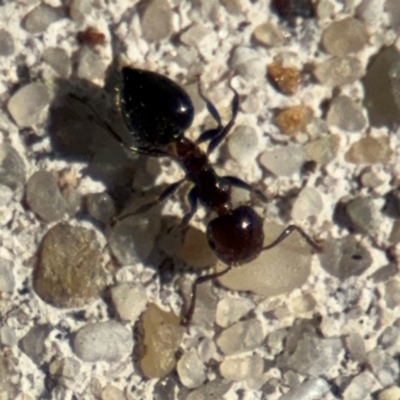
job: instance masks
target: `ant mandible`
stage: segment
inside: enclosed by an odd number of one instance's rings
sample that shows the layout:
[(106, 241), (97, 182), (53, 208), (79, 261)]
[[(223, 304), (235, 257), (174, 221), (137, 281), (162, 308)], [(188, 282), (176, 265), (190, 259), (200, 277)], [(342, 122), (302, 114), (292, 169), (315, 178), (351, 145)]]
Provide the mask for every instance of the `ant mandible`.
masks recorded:
[[(225, 138), (234, 124), (239, 109), (239, 95), (231, 86), (234, 95), (231, 105), (232, 116), (226, 125), (223, 125), (217, 109), (199, 90), (200, 95), (205, 102), (209, 113), (217, 123), (217, 127), (204, 131), (194, 143), (183, 135), (191, 125), (194, 117), (194, 109), (190, 97), (180, 86), (166, 76), (150, 71), (127, 67), (122, 70), (122, 82), (120, 90), (120, 104), (123, 117), (134, 142), (134, 147), (129, 149), (140, 154), (158, 157), (170, 157), (181, 165), (186, 174), (184, 178), (168, 186), (156, 200), (139, 208), (134, 214), (142, 213), (161, 203), (170, 196), (186, 181), (190, 181), (194, 186), (189, 193), (190, 210), (183, 218), (182, 224), (186, 226), (195, 213), (199, 202), (206, 208), (216, 213), (217, 217), (208, 222), (206, 234), (209, 245), (219, 259), (228, 266), (224, 270), (196, 278), (192, 286), (192, 295), (190, 304), (181, 322), (185, 326), (189, 325), (195, 307), (196, 289), (199, 284), (219, 277), (230, 271), (233, 266), (246, 263), (254, 259), (263, 251), (273, 248), (294, 231), (299, 232), (309, 245), (319, 252), (320, 248), (299, 226), (290, 225), (270, 244), (264, 247), (263, 220), (250, 206), (244, 205), (232, 209), (231, 200), (231, 187), (238, 187), (252, 192), (266, 202), (265, 196), (259, 191), (235, 176), (219, 176), (211, 165), (208, 156)], [(125, 147), (127, 146), (108, 124), (106, 124), (113, 136)], [(198, 145), (208, 141), (207, 152), (202, 151)]]

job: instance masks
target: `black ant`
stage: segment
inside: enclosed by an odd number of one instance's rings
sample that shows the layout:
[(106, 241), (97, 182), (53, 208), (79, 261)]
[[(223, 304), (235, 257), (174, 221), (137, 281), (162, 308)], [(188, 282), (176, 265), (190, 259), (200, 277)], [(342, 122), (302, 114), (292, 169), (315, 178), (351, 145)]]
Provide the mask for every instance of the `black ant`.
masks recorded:
[[(195, 307), (196, 289), (199, 284), (219, 277), (230, 271), (233, 266), (246, 263), (256, 258), (263, 251), (273, 248), (295, 230), (318, 252), (321, 248), (298, 226), (290, 225), (270, 244), (264, 247), (263, 220), (250, 206), (243, 205), (232, 209), (231, 200), (231, 187), (238, 187), (252, 192), (266, 202), (265, 196), (259, 191), (237, 177), (217, 175), (209, 161), (208, 156), (225, 138), (234, 124), (239, 109), (239, 95), (231, 86), (234, 95), (231, 106), (232, 116), (226, 125), (222, 124), (220, 116), (214, 105), (199, 91), (200, 95), (205, 102), (208, 110), (218, 126), (203, 132), (195, 142), (185, 137), (184, 132), (191, 126), (194, 116), (194, 108), (189, 96), (179, 85), (163, 75), (150, 71), (125, 67), (122, 70), (122, 83), (119, 96), (122, 115), (134, 141), (134, 145), (130, 150), (145, 155), (159, 157), (170, 157), (181, 165), (186, 174), (184, 178), (168, 186), (156, 200), (139, 208), (134, 214), (144, 212), (159, 204), (175, 192), (182, 183), (189, 181), (194, 185), (189, 194), (190, 211), (183, 217), (182, 224), (186, 226), (195, 213), (199, 202), (208, 209), (215, 212), (218, 216), (208, 223), (206, 233), (209, 245), (219, 259), (228, 265), (223, 271), (196, 278), (192, 286), (192, 295), (189, 307), (180, 324), (185, 326), (189, 325)], [(128, 147), (107, 123), (103, 121), (112, 134), (124, 147)], [(206, 153), (200, 149), (199, 143), (209, 142)]]

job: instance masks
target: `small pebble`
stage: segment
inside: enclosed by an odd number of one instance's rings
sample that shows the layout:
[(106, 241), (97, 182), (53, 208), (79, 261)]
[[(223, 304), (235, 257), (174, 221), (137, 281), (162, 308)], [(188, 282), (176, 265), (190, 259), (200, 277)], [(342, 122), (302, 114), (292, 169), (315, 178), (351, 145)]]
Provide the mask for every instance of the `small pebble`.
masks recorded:
[(49, 6), (45, 4), (40, 4), (25, 16), (24, 27), (29, 33), (35, 34), (40, 33), (46, 31), (49, 26), (53, 23), (65, 18), (65, 14), (62, 8), (54, 8)]
[(21, 192), (25, 184), (26, 178), (26, 170), (24, 162), (18, 152), (14, 148), (4, 142), (0, 147), (0, 184), (8, 187), (15, 192)]
[(80, 49), (79, 58), (77, 72), (78, 77), (90, 81), (103, 80), (104, 78), (107, 66), (104, 61), (104, 58), (99, 54), (95, 52), (90, 48), (85, 46)]
[(324, 394), (328, 393), (330, 389), (330, 385), (322, 378), (313, 378), (303, 382), (297, 387), (291, 390), (279, 398), (279, 400), (318, 400), (325, 399)]
[(87, 203), (87, 208), (90, 215), (95, 219), (105, 224), (109, 223), (112, 217), (114, 217), (116, 213), (116, 210), (112, 199), (110, 195), (105, 192), (97, 193), (89, 194), (86, 199)]
[(177, 363), (177, 371), (180, 380), (183, 385), (191, 389), (195, 388), (203, 384), (206, 378), (205, 371), (205, 367), (199, 357), (197, 353), (195, 348), (192, 349), (184, 353)]
[(304, 146), (305, 153), (307, 154), (307, 158), (315, 162), (320, 165), (326, 165), (335, 158), (338, 152), (340, 140), (339, 136), (335, 135), (324, 135), (326, 136), (319, 137), (312, 141), (308, 143)]
[(334, 87), (341, 86), (352, 83), (360, 79), (364, 74), (363, 66), (359, 60), (355, 57), (350, 57), (341, 58), (337, 57), (333, 57), (323, 62), (316, 66), (314, 73), (319, 82), (324, 85), (330, 87)]
[(145, 40), (149, 42), (157, 42), (171, 35), (172, 31), (172, 11), (167, 0), (151, 0), (143, 4), (143, 8), (140, 13), (142, 30), (142, 35)]
[(342, 395), (344, 400), (364, 400), (369, 398), (369, 396), (372, 392), (375, 385), (376, 381), (372, 373), (368, 371), (365, 371), (354, 377), (344, 391)]
[(262, 153), (260, 159), (260, 164), (272, 173), (277, 176), (290, 176), (294, 174), (299, 172), (302, 166), (306, 160), (306, 155), (302, 148), (295, 145), (286, 145), (288, 146), (276, 147), (272, 150), (268, 150)]
[(140, 318), (140, 330), (141, 334), (140, 343), (142, 351), (140, 358), (140, 367), (144, 375), (148, 378), (162, 378), (166, 376), (175, 368), (176, 362), (175, 354), (181, 343), (184, 331), (184, 328), (180, 326), (180, 319), (174, 313), (163, 311), (154, 304), (150, 304)]
[(0, 292), (7, 293), (11, 293), (14, 291), (15, 285), (15, 278), (13, 273), (14, 263), (12, 260), (10, 260), (0, 257)]
[(61, 78), (68, 78), (71, 73), (71, 69), (72, 69), (70, 57), (64, 49), (59, 47), (48, 47), (43, 52), (43, 60), (54, 69)]
[(105, 275), (102, 268), (100, 247), (96, 238), (94, 231), (79, 227), (74, 227), (64, 223), (60, 223), (51, 228), (44, 237), (40, 246), (39, 259), (34, 274), (33, 285), (36, 292), (42, 299), (56, 307), (80, 307), (86, 304), (93, 298), (98, 296), (105, 286)]
[(207, 363), (217, 356), (217, 350), (216, 345), (213, 339), (209, 338), (204, 338), (200, 343), (198, 347), (198, 351), (200, 359), (204, 362), (202, 363)]
[(264, 79), (265, 75), (265, 62), (259, 56), (258, 52), (253, 49), (249, 47), (239, 46), (234, 49), (232, 55), (230, 59), (229, 65), (232, 71), (238, 74), (244, 78), (249, 80), (256, 79)]
[(363, 80), (364, 90), (364, 104), (368, 112), (369, 120), (372, 125), (377, 127), (398, 125), (400, 122), (400, 98), (398, 90), (400, 83), (400, 53), (395, 46), (383, 47), (371, 60), (368, 66), (366, 75)]
[(0, 207), (3, 207), (8, 205), (12, 199), (14, 194), (11, 188), (8, 187), (4, 185), (0, 184)]
[(108, 384), (103, 390), (101, 396), (101, 400), (126, 400), (126, 398), (123, 392), (115, 386)]
[(322, 44), (328, 53), (334, 56), (343, 57), (349, 54), (358, 52), (364, 48), (368, 41), (368, 35), (364, 25), (359, 20), (349, 17), (338, 21), (332, 22), (322, 33)]
[(381, 23), (381, 19), (383, 14), (384, 4), (381, 0), (362, 0), (360, 4), (356, 7), (356, 17), (365, 23), (368, 29), (370, 29), (374, 31), (380, 27)]
[(255, 43), (267, 47), (278, 47), (284, 45), (285, 37), (281, 29), (276, 25), (270, 22), (266, 22), (257, 26), (254, 30), (252, 34), (252, 38)]
[(254, 303), (250, 300), (246, 298), (236, 298), (226, 297), (219, 301), (216, 312), (216, 321), (219, 326), (225, 328), (231, 325), (236, 322), (254, 308)]
[(363, 108), (352, 100), (352, 99), (346, 96), (337, 96), (332, 102), (329, 109), (327, 116), (327, 122), (329, 126), (335, 126), (346, 131), (351, 132), (358, 132), (362, 130), (366, 127), (367, 121), (363, 114)]
[(50, 103), (50, 98), (48, 88), (43, 84), (38, 82), (34, 82), (26, 85), (21, 88), (15, 93), (12, 96), (8, 102), (7, 106), (8, 110), (15, 122), (20, 127), (28, 127), (37, 124), (41, 119), (43, 112)]
[(351, 359), (359, 363), (363, 363), (365, 361), (366, 357), (366, 349), (364, 340), (360, 334), (356, 333), (352, 333), (344, 337), (344, 344), (346, 348), (350, 355)]
[(321, 265), (329, 274), (335, 276), (343, 281), (352, 276), (359, 276), (371, 266), (372, 262), (372, 258), (370, 253), (367, 248), (362, 245), (354, 236), (350, 235), (337, 240), (338, 239), (331, 239), (325, 242), (323, 252), (319, 254)]
[(353, 143), (345, 154), (345, 160), (351, 163), (357, 164), (370, 163), (381, 163), (385, 164), (389, 162), (393, 152), (390, 146), (389, 138), (385, 136), (382, 136), (378, 138), (367, 136)]
[(84, 21), (91, 12), (93, 8), (93, 4), (92, 0), (72, 0), (69, 4), (69, 13), (72, 19), (77, 22), (80, 23)]
[(15, 48), (14, 41), (12, 36), (9, 32), (4, 29), (0, 29), (0, 56), (5, 56), (3, 57), (9, 56), (14, 54), (15, 50)]
[(295, 200), (293, 204), (291, 213), (292, 219), (298, 222), (302, 222), (308, 220), (315, 220), (318, 216), (323, 211), (324, 205), (320, 192), (312, 187), (304, 187), (301, 191)]
[(291, 310), (296, 314), (300, 314), (307, 313), (315, 309), (317, 302), (313, 295), (310, 293), (305, 293), (292, 299), (291, 304)]
[(81, 208), (82, 198), (78, 190), (68, 187), (62, 191), (62, 195), (66, 203), (66, 211), (70, 216), (74, 216), (79, 212)]
[(159, 379), (157, 383), (154, 385), (154, 389), (152, 395), (152, 400), (176, 400), (175, 391), (176, 393), (176, 388), (179, 384), (176, 377), (171, 374), (163, 379)]
[(242, 322), (238, 322), (231, 326), (221, 332), (216, 341), (218, 348), (226, 355), (237, 355), (249, 351), (251, 351), (259, 347), (264, 339), (264, 335), (261, 323), (257, 319), (253, 318)]
[(300, 81), (300, 73), (298, 69), (294, 67), (287, 67), (280, 63), (275, 62), (269, 65), (268, 64), (267, 73), (268, 77), (275, 87), (281, 92), (286, 95), (292, 95), (296, 93), (298, 89)]
[(240, 381), (248, 379), (260, 379), (262, 375), (264, 367), (264, 360), (258, 355), (254, 355), (249, 357), (239, 358), (227, 358), (220, 364), (219, 369), (221, 376), (229, 381)]
[(304, 334), (304, 336), (298, 340), (295, 351), (286, 357), (285, 364), (289, 368), (300, 374), (313, 377), (317, 377), (328, 372), (329, 369), (335, 365), (343, 348), (341, 339), (335, 338), (321, 338), (317, 337), (312, 334)]
[(398, 1), (396, 0), (386, 0), (385, 3), (385, 11), (388, 13), (392, 29), (396, 31), (396, 33), (400, 33), (400, 5)]
[(366, 362), (369, 367), (383, 387), (387, 387), (393, 385), (398, 381), (399, 373), (399, 366), (397, 361), (383, 350), (378, 348), (376, 348), (368, 352)]
[(331, 0), (320, 0), (317, 5), (316, 12), (319, 20), (330, 19), (335, 15), (335, 10), (333, 4), (329, 1)]
[(359, 231), (373, 235), (377, 232), (382, 221), (382, 217), (379, 206), (375, 202), (372, 198), (366, 197), (357, 197), (348, 203), (346, 207), (346, 212), (354, 227)]
[(6, 326), (4, 326), (0, 328), (0, 340), (3, 345), (11, 347), (17, 344), (17, 338), (14, 330)]
[(396, 386), (392, 386), (392, 387), (382, 390), (378, 395), (378, 400), (396, 400), (400, 399), (400, 387)]
[[(312, 249), (297, 232), (294, 232), (278, 245), (273, 248), (263, 252), (254, 260), (247, 264), (234, 267), (229, 273), (219, 278), (219, 282), (224, 286), (232, 290), (239, 291), (250, 291), (266, 298), (290, 292), (295, 289), (301, 287), (307, 280), (310, 274), (311, 253)], [(276, 224), (269, 222), (264, 222), (264, 245), (270, 244), (274, 240), (280, 235), (284, 228)], [(218, 264), (218, 271), (225, 267)], [(296, 260), (295, 264), (292, 260)]]
[(229, 136), (227, 144), (228, 150), (231, 156), (238, 162), (243, 165), (247, 164), (249, 159), (255, 159), (258, 154), (258, 149), (259, 141), (258, 136), (254, 128), (250, 126), (244, 125), (237, 125), (233, 131)]
[(30, 329), (26, 335), (21, 339), (21, 347), (24, 353), (30, 357), (35, 364), (40, 364), (44, 355), (45, 351), (45, 341), (47, 337), (51, 330), (51, 327), (48, 325), (36, 325)]
[(312, 18), (315, 16), (314, 5), (311, 0), (271, 0), (271, 9), (284, 19), (290, 20), (297, 17), (304, 18)]
[(243, 14), (243, 7), (241, 1), (242, 0), (220, 0), (220, 3), (225, 7), (228, 12), (229, 13), (233, 15), (240, 15), (242, 12)]
[(190, 392), (186, 398), (186, 400), (221, 400), (226, 393), (231, 389), (232, 383), (220, 378), (217, 378), (209, 382)]
[(56, 180), (51, 172), (42, 170), (35, 173), (28, 179), (26, 190), (26, 200), (31, 210), (46, 222), (53, 222), (61, 219), (64, 215), (66, 211), (66, 203), (61, 193)]
[(298, 133), (306, 131), (306, 127), (311, 121), (313, 117), (313, 113), (312, 109), (307, 106), (301, 105), (286, 108), (280, 111), (277, 115), (274, 122), (280, 129), (282, 133), (290, 136), (294, 136)]
[(197, 269), (209, 268), (214, 265), (217, 261), (215, 254), (209, 246), (205, 232), (191, 226), (188, 227), (185, 233), (183, 242), (181, 246), (176, 255), (176, 256), (182, 260), (187, 264)]
[(125, 218), (120, 222), (116, 223), (112, 230), (108, 239), (108, 243), (113, 254), (122, 265), (132, 265), (141, 262), (149, 256), (154, 247), (156, 237), (160, 230), (160, 218), (157, 218), (153, 215), (148, 213), (146, 214), (135, 215)]
[(380, 268), (374, 273), (369, 277), (376, 283), (386, 282), (387, 281), (391, 278), (392, 278), (399, 273), (399, 269), (397, 267), (396, 263), (388, 263), (390, 264), (384, 266)]
[(118, 361), (131, 353), (133, 346), (133, 339), (132, 332), (119, 323), (113, 320), (104, 322), (87, 324), (76, 333), (72, 344), (73, 350), (78, 357), (84, 361), (90, 362), (105, 361), (110, 363)]
[(394, 309), (398, 307), (400, 304), (400, 283), (397, 279), (392, 279), (385, 284), (384, 289), (384, 299), (387, 305), (390, 309)]
[(112, 303), (115, 308), (118, 315), (122, 320), (131, 321), (136, 321), (139, 316), (144, 310), (146, 306), (147, 302), (147, 296), (145, 288), (141, 284), (126, 283), (122, 283), (110, 289), (111, 299)]

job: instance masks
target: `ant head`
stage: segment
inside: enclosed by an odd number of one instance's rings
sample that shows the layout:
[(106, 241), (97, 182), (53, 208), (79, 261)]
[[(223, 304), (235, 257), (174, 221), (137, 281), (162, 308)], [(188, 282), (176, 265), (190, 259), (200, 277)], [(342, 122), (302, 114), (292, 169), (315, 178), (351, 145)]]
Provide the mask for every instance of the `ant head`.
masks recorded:
[(249, 206), (240, 206), (229, 213), (218, 217), (210, 221), (207, 227), (207, 236), (209, 244), (220, 260), (229, 265), (242, 264), (250, 261), (254, 259), (258, 256), (262, 249), (264, 237), (263, 230), (263, 221), (259, 215)]
[(121, 109), (127, 126), (135, 140), (143, 145), (150, 145), (154, 147), (165, 145), (172, 142), (182, 135), (191, 126), (194, 116), (194, 109), (190, 98), (186, 92), (177, 84), (168, 78), (155, 72), (125, 67), (122, 70), (122, 83), (120, 93), (120, 99)]

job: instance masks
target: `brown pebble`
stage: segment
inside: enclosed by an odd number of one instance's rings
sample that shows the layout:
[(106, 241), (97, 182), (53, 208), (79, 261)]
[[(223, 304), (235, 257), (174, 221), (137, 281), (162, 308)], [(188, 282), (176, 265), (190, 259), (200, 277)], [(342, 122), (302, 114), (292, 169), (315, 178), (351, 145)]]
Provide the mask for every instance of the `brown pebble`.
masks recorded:
[(162, 378), (166, 376), (175, 368), (176, 362), (175, 354), (183, 338), (184, 328), (180, 326), (180, 319), (172, 312), (166, 312), (162, 310), (155, 304), (150, 304), (140, 319), (140, 367), (144, 375), (148, 378)]
[(311, 122), (313, 115), (312, 109), (307, 106), (300, 105), (289, 107), (284, 109), (279, 112), (275, 119), (275, 123), (280, 129), (282, 133), (292, 136), (300, 132), (305, 131), (307, 125)]
[(78, 42), (81, 44), (86, 44), (95, 45), (104, 44), (105, 42), (105, 36), (104, 34), (93, 27), (89, 27), (83, 31), (78, 32), (77, 37)]
[(387, 137), (383, 137), (375, 138), (369, 136), (364, 138), (363, 138), (358, 141), (353, 143), (345, 155), (345, 160), (351, 163), (357, 164), (368, 163), (388, 163), (393, 152), (390, 147), (389, 140)]
[(274, 62), (268, 66), (267, 71), (267, 75), (271, 82), (278, 90), (284, 94), (288, 95), (292, 95), (296, 93), (298, 89), (300, 81), (300, 74), (299, 70), (293, 67), (285, 67), (282, 63)]
[(105, 286), (105, 275), (100, 262), (101, 255), (99, 247), (94, 231), (79, 227), (74, 227), (64, 223), (59, 223), (47, 232), (42, 241), (37, 265), (34, 272), (33, 285), (36, 292), (42, 299), (56, 307), (80, 307), (86, 304), (93, 298), (97, 297)]

